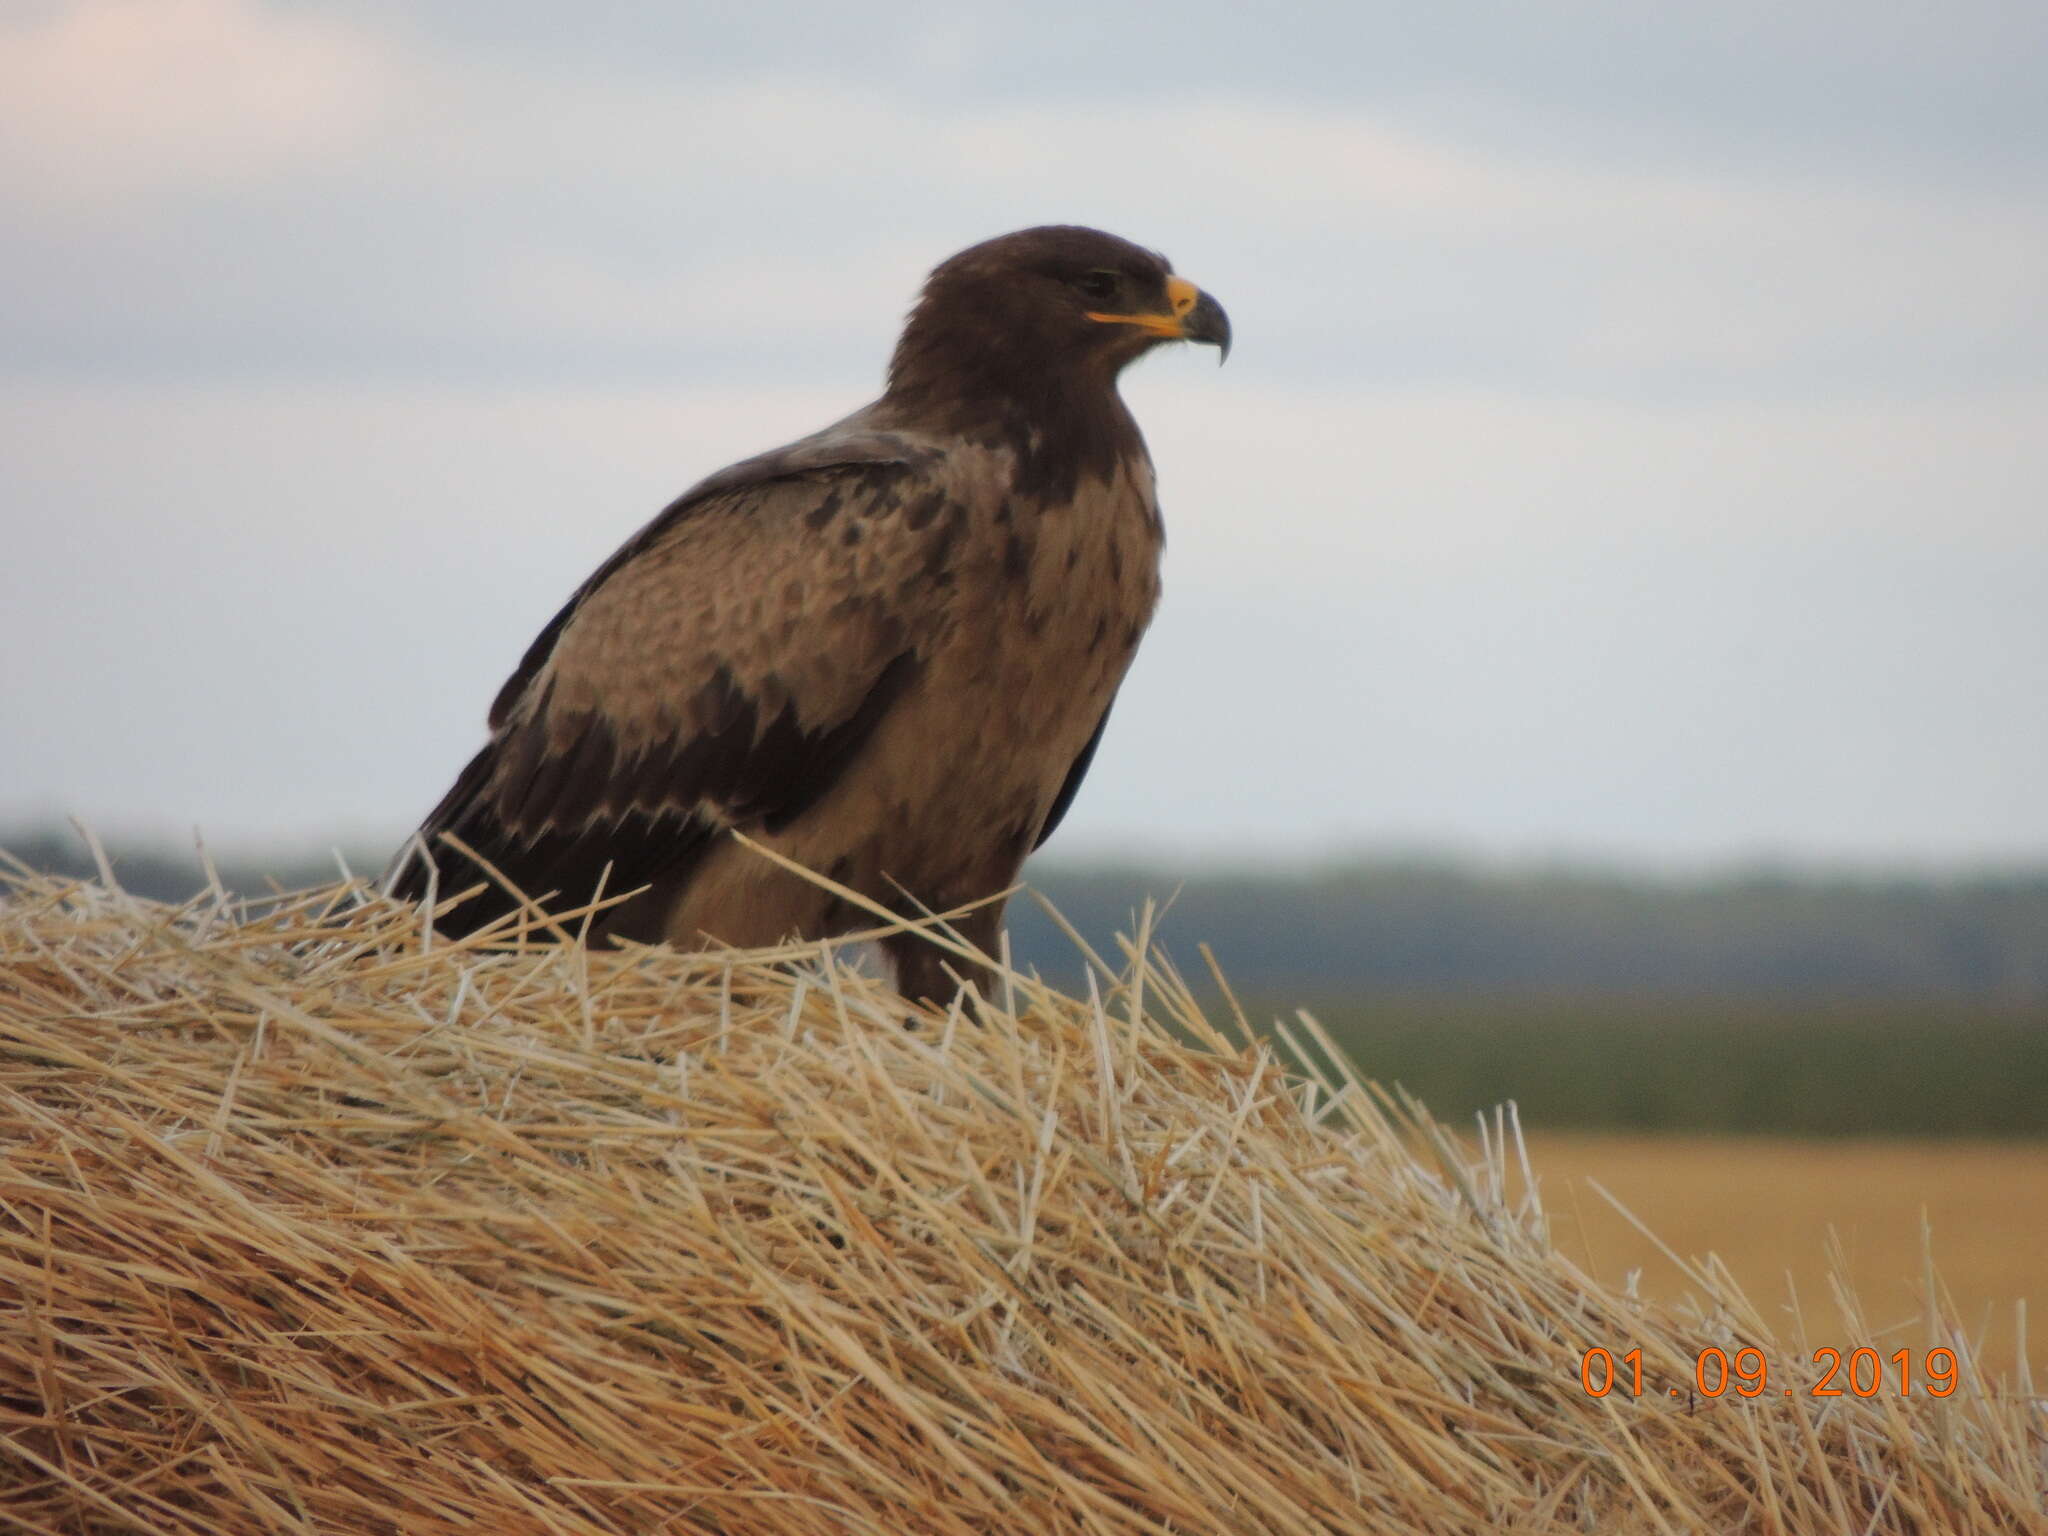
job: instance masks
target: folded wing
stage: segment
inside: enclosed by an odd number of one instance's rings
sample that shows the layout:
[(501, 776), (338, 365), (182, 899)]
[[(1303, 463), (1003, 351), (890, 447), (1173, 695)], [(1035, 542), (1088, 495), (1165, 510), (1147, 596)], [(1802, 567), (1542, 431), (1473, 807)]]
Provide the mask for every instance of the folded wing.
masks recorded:
[(926, 454), (884, 437), (823, 450), (811, 442), (721, 474), (677, 502), (607, 561), (536, 640), (492, 707), (492, 736), (430, 815), (386, 881), (395, 895), (419, 900), (436, 876), (441, 897), (486, 880), (486, 889), (441, 919), (443, 932), (468, 933), (512, 910), (516, 899), (448, 839), (456, 839), (524, 893), (558, 909), (651, 884), (678, 887), (722, 832), (735, 825), (774, 832), (802, 815), (833, 787), (922, 668), (919, 637), (931, 635), (943, 588), (920, 578), (932, 558)]

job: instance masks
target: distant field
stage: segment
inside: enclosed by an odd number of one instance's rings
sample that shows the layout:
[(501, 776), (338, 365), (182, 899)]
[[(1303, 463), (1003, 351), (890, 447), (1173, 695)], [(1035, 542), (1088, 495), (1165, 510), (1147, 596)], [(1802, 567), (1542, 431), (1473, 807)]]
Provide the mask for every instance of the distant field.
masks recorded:
[[(1932, 1222), (1934, 1264), (1968, 1327), (1983, 1330), (1985, 1369), (1991, 1375), (2014, 1376), (2014, 1301), (2027, 1300), (2029, 1355), (2038, 1390), (2048, 1385), (2048, 1145), (1580, 1135), (1537, 1131), (1529, 1135), (1530, 1154), (1556, 1244), (1597, 1278), (1616, 1284), (1637, 1268), (1643, 1294), (1669, 1300), (1689, 1288), (1683, 1274), (1588, 1184), (1597, 1180), (1682, 1258), (1718, 1252), (1758, 1309), (1790, 1338), (1788, 1271), (1812, 1346), (1924, 1348), (1927, 1337), (1912, 1320), (1919, 1311), (1922, 1212)], [(1865, 1310), (1868, 1330), (1859, 1336), (1841, 1317), (1831, 1298), (1825, 1245), (1832, 1226), (1846, 1251), (1849, 1279)]]
[(2048, 1138), (2048, 1007), (1957, 998), (1924, 1000), (1585, 996), (1466, 995), (1300, 997), (1291, 1006), (1272, 994), (1247, 1001), (1255, 1024), (1306, 1005), (1371, 1078), (1404, 1084), (1447, 1122), (1510, 1099), (1520, 1106), (1526, 1124), (1556, 1128), (1790, 1136)]

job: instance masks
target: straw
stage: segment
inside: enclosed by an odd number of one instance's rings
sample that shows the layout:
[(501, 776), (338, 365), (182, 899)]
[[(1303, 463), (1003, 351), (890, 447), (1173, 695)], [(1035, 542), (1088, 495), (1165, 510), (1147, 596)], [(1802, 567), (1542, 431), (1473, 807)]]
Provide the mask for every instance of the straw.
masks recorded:
[[(217, 890), (175, 909), (91, 884), (22, 875), (0, 903), (0, 1532), (252, 1533), (1041, 1533), (2030, 1532), (2048, 1529), (2042, 1414), (1964, 1361), (1954, 1397), (1927, 1397), (1916, 1344), (1913, 1395), (1781, 1396), (1811, 1369), (1711, 1264), (1699, 1305), (1667, 1312), (1595, 1285), (1548, 1245), (1509, 1115), (1475, 1148), (1353, 1072), (1311, 1018), (1262, 1039), (1135, 941), (1076, 998), (998, 965), (992, 997), (925, 1014), (815, 944), (754, 953), (587, 950), (543, 941), (573, 919), (525, 917), (490, 944), (424, 942), (419, 915), (355, 883), (237, 905)], [(1772, 1363), (1766, 1396), (1687, 1396), (1701, 1350), (1752, 1346)], [(1589, 1348), (1610, 1350), (1620, 1386), (1593, 1397), (1580, 1372)], [(1932, 1310), (1913, 1338), (1963, 1343), (1961, 1323)], [(1630, 1397), (1624, 1353), (1638, 1347), (1649, 1391)]]

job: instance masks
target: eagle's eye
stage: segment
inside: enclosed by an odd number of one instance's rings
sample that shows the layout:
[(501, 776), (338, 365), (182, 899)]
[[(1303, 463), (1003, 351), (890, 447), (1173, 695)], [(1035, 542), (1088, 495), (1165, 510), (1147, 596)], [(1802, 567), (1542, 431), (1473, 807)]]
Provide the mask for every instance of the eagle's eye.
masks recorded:
[(1086, 273), (1076, 280), (1076, 286), (1085, 297), (1094, 301), (1107, 301), (1116, 297), (1122, 289), (1123, 279), (1120, 273), (1107, 269), (1096, 269)]

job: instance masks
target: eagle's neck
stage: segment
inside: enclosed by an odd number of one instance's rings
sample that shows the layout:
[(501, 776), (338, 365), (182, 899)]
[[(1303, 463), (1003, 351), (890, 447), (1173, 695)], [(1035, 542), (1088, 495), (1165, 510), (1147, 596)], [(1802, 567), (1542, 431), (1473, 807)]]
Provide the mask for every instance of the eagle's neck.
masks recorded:
[(915, 347), (915, 331), (906, 333), (891, 364), (888, 389), (879, 405), (897, 423), (936, 435), (1009, 451), (1016, 466), (1016, 491), (1043, 502), (1070, 500), (1084, 476), (1108, 481), (1124, 463), (1146, 454), (1142, 437), (1118, 391), (1113, 369), (983, 351)]

